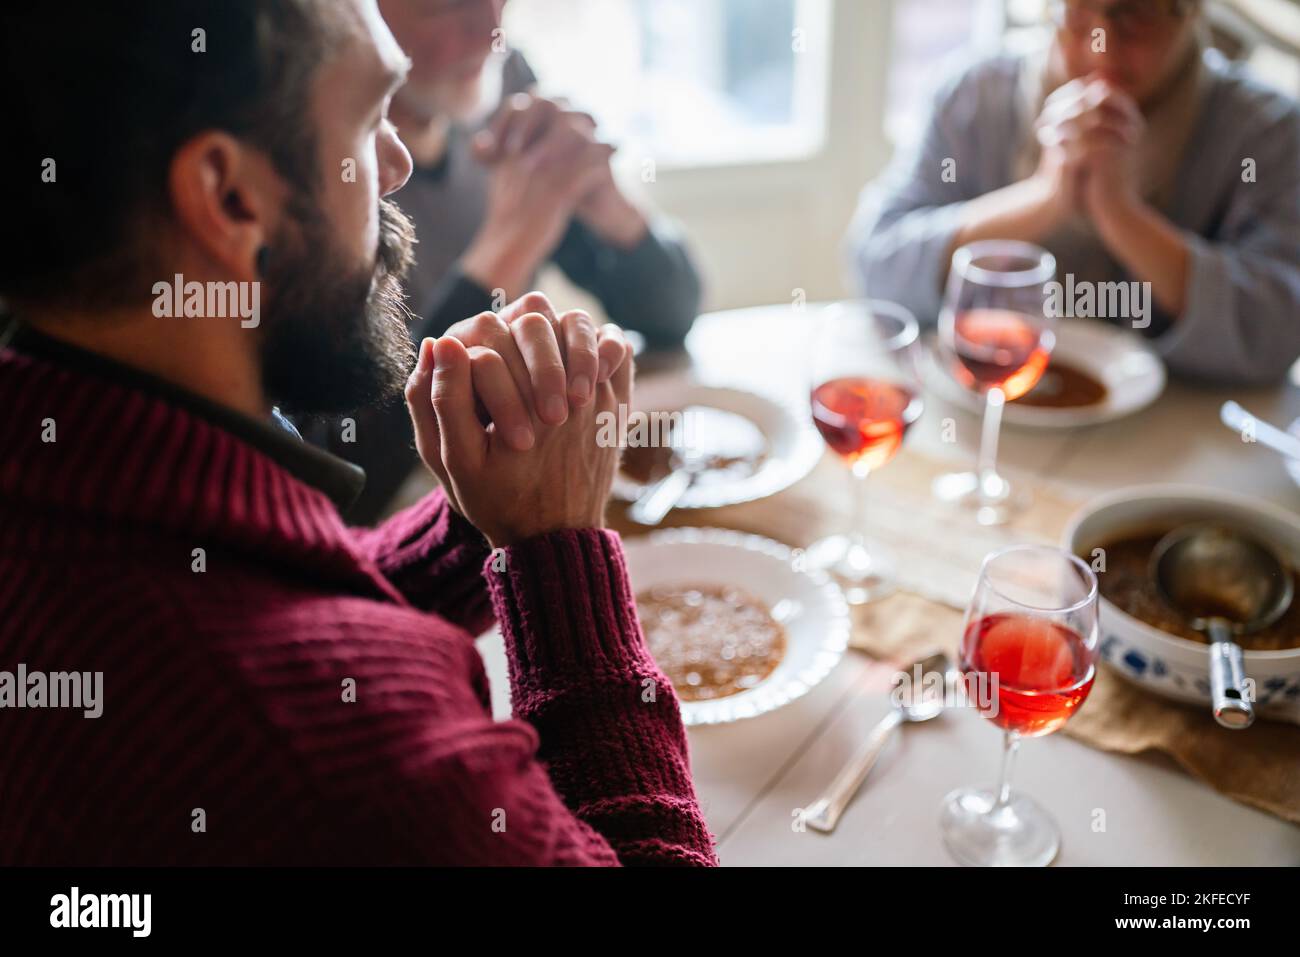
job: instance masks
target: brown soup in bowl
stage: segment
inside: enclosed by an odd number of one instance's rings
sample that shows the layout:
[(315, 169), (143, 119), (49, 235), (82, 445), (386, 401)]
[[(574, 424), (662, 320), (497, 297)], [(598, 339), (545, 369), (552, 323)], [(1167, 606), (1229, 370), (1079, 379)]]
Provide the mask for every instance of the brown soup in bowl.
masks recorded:
[(786, 633), (764, 604), (739, 589), (727, 585), (661, 585), (635, 596), (649, 650), (682, 701), (708, 700), (725, 697), (755, 688), (774, 671), (786, 653)]
[[(1101, 545), (1105, 556), (1105, 570), (1097, 573), (1100, 595), (1131, 616), (1166, 633), (1207, 645), (1206, 636), (1192, 629), (1162, 600), (1150, 575), (1150, 560), (1157, 544), (1172, 527), (1159, 530), (1149, 530), (1115, 539)], [(1300, 599), (1297, 599), (1277, 622), (1266, 628), (1238, 639), (1243, 649), (1251, 651), (1272, 651), (1300, 648)], [(1293, 567), (1286, 570), (1292, 576), (1300, 596), (1300, 578)]]

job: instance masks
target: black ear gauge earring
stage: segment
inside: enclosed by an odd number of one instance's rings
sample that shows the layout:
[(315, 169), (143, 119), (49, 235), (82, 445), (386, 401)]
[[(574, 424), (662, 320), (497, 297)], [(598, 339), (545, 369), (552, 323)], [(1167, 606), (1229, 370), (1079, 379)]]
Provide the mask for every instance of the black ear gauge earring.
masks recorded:
[(270, 253), (269, 246), (263, 245), (258, 249), (255, 259), (255, 267), (259, 276), (264, 276), (266, 272)]

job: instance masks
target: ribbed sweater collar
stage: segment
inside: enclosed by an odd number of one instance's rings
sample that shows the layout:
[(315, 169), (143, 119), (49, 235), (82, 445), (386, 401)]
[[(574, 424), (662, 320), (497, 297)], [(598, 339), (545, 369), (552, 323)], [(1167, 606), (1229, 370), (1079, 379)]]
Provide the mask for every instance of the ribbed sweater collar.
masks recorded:
[(6, 345), (18, 352), (44, 360), (74, 372), (86, 373), (163, 399), (184, 408), (233, 433), (268, 455), (300, 479), (326, 493), (343, 514), (354, 503), (364, 487), (366, 476), (360, 467), (303, 441), (295, 426), (275, 408), (270, 421), (257, 420), (139, 369), (43, 334), (20, 322), (12, 321), (0, 327), (0, 349)]
[(61, 525), (101, 535), (158, 531), (193, 540), (195, 547), (218, 541), (267, 560), (308, 561), (319, 570), (331, 569), (352, 581), (373, 571), (359, 554), (331, 499), (321, 490), (300, 479), (269, 454), (215, 421), (159, 394), (12, 349), (0, 351), (0, 508), (11, 507), (11, 534), (19, 534), (17, 518), (54, 513), (70, 521)]

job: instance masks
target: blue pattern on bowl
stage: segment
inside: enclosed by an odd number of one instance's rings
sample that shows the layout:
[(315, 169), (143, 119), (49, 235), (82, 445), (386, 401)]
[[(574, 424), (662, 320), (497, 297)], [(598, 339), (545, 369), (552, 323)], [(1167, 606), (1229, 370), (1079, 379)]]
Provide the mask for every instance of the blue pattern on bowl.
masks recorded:
[[(1145, 684), (1171, 686), (1186, 695), (1194, 691), (1207, 699), (1211, 693), (1208, 678), (1203, 674), (1190, 674), (1178, 671), (1176, 667), (1146, 651), (1127, 646), (1119, 636), (1108, 633), (1099, 644), (1100, 658), (1135, 681)], [(1262, 706), (1279, 705), (1300, 700), (1300, 678), (1290, 681), (1281, 677), (1272, 677), (1256, 685), (1256, 703)]]

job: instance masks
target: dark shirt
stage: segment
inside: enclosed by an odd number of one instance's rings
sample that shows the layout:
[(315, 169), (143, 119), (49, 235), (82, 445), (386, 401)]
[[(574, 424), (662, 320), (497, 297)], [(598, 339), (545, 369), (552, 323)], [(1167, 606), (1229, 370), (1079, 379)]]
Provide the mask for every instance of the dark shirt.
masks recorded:
[[(458, 264), (485, 220), (492, 173), (473, 157), (470, 143), (476, 128), (452, 125), (443, 156), (433, 167), (415, 169), (407, 184), (392, 197), (416, 224), (415, 264), (406, 282), (411, 309), (423, 319), (412, 329), (419, 337), (440, 335), (454, 323), (491, 307), (492, 294), (462, 275)], [(690, 257), (671, 224), (656, 218), (642, 241), (633, 249), (622, 249), (605, 242), (575, 219), (548, 258), (576, 285), (592, 293), (612, 320), (643, 335), (651, 349), (679, 346), (699, 310), (700, 282)], [(501, 99), (535, 88), (537, 79), (521, 54), (513, 51), (503, 65)]]

